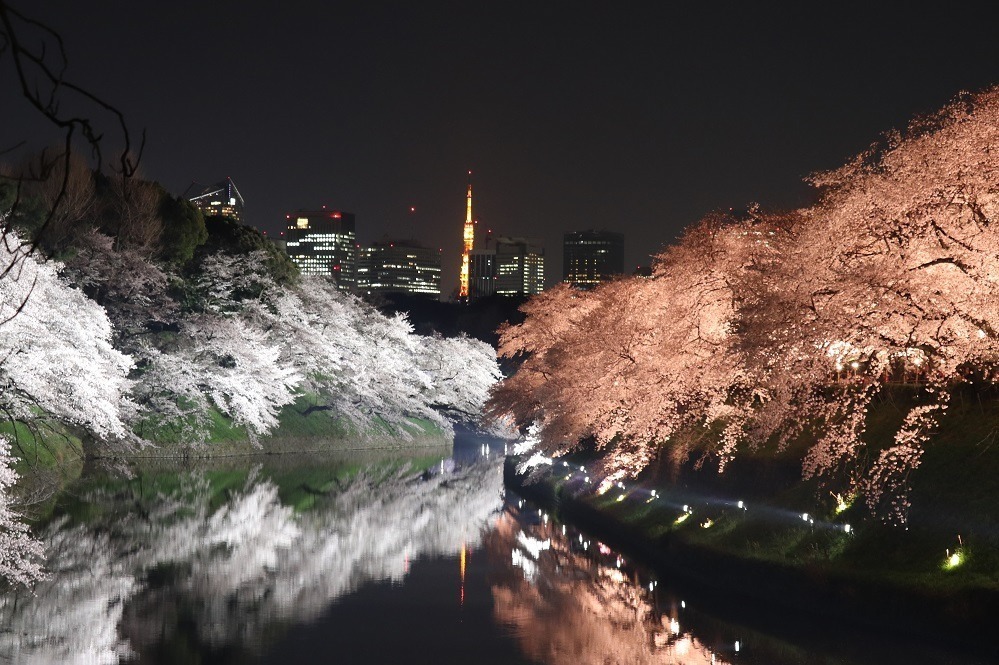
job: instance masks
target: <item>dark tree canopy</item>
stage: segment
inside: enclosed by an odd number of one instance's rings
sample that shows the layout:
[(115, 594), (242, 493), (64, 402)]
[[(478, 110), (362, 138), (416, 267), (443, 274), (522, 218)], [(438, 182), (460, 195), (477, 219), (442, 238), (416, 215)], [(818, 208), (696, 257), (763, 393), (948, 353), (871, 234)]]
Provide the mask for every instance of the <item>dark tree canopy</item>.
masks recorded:
[(163, 189), (159, 209), (159, 215), (163, 222), (163, 228), (160, 241), (160, 257), (165, 261), (176, 264), (184, 264), (192, 259), (196, 249), (207, 241), (208, 233), (203, 215), (198, 208), (182, 197), (174, 197)]

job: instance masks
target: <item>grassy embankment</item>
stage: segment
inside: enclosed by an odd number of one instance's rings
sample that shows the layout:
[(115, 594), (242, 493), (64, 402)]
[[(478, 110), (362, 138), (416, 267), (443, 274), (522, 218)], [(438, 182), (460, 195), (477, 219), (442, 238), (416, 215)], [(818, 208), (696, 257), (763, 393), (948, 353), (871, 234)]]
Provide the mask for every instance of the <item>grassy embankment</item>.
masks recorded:
[[(403, 453), (385, 450), (348, 451), (338, 454), (298, 455), (243, 458), (228, 457), (198, 460), (194, 463), (177, 458), (149, 458), (132, 460), (128, 476), (117, 471), (104, 472), (97, 470), (68, 482), (71, 491), (53, 497), (32, 509), (32, 517), (36, 524), (43, 524), (54, 514), (67, 515), (75, 522), (86, 522), (102, 517), (109, 510), (133, 511), (155, 504), (165, 496), (179, 497), (190, 491), (192, 480), (197, 479), (199, 500), (212, 512), (230, 501), (233, 495), (245, 491), (251, 482), (269, 480), (276, 485), (281, 503), (299, 512), (307, 511), (345, 487), (362, 471), (372, 479), (387, 478), (398, 472), (416, 474), (436, 465), (451, 452), (446, 448), (426, 448)], [(103, 502), (89, 499), (94, 492), (111, 499)]]
[(315, 395), (303, 394), (279, 413), (279, 425), (270, 434), (253, 438), (245, 426), (233, 425), (232, 421), (213, 407), (209, 413), (208, 435), (204, 444), (190, 445), (179, 429), (170, 424), (147, 423), (136, 433), (155, 444), (132, 455), (144, 457), (213, 457), (231, 455), (319, 452), (390, 448), (395, 449), (434, 446), (450, 443), (450, 439), (434, 424), (423, 419), (411, 418), (404, 435), (375, 416), (367, 430), (361, 430), (342, 419), (334, 417), (327, 411), (314, 409), (317, 399)]
[[(665, 565), (707, 587), (767, 598), (793, 608), (806, 607), (835, 614), (847, 613), (861, 623), (890, 622), (963, 633), (999, 614), (999, 398), (966, 391), (958, 394), (926, 449), (922, 464), (911, 475), (911, 508), (906, 526), (888, 526), (870, 514), (862, 498), (838, 497), (816, 480), (801, 480), (801, 459), (810, 442), (806, 438), (780, 451), (762, 448), (741, 458), (719, 475), (710, 463), (697, 470), (692, 463), (651, 468), (635, 480), (598, 497), (578, 469), (592, 460), (583, 455), (572, 457), (570, 469), (558, 463), (542, 484), (520, 488), (529, 496), (553, 504), (565, 516), (592, 528), (595, 536), (617, 543), (653, 563)], [(897, 386), (871, 407), (866, 438), (872, 459), (888, 441), (914, 400), (911, 389)], [(517, 486), (520, 479), (508, 473), (508, 479)]]
[[(252, 439), (247, 429), (234, 423), (215, 409), (211, 409), (208, 435), (203, 443), (193, 445), (179, 434), (180, 429), (148, 422), (137, 433), (154, 444), (123, 455), (119, 449), (114, 456), (135, 459), (200, 459), (293, 453), (314, 453), (327, 456), (349, 451), (428, 451), (450, 445), (452, 440), (431, 422), (413, 418), (407, 428), (408, 438), (378, 419), (367, 431), (361, 431), (324, 411), (307, 409), (316, 402), (314, 396), (303, 395), (279, 413), (279, 426), (270, 434)], [(0, 424), (0, 433), (8, 437), (16, 461), (15, 468), (21, 477), (16, 490), (23, 508), (33, 515), (45, 512), (54, 492), (80, 477), (86, 460), (101, 456), (101, 448), (84, 442), (82, 432), (39, 414), (30, 424), (8, 422)]]

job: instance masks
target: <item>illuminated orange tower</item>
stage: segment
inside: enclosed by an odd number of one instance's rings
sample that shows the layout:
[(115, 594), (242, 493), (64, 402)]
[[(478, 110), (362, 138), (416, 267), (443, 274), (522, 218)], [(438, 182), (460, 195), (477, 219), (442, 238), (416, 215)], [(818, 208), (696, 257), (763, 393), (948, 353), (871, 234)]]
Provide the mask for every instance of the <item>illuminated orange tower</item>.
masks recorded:
[(467, 192), (466, 211), (466, 217), (463, 232), (463, 248), (460, 275), (459, 298), (467, 299), (469, 295), (470, 257), (474, 242), (474, 224), (472, 216), (472, 196), (471, 171), (468, 171), (469, 179)]

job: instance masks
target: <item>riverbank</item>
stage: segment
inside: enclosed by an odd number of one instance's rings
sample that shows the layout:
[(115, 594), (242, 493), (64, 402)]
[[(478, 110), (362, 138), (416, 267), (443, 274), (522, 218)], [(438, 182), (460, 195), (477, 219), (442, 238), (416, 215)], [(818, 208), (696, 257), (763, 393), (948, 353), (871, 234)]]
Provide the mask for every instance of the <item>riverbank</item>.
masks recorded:
[(886, 527), (870, 520), (851, 524), (859, 510), (816, 510), (814, 515), (791, 509), (773, 465), (758, 469), (752, 501), (680, 475), (673, 482), (639, 482), (596, 495), (594, 478), (587, 482), (585, 458), (556, 460), (553, 466), (532, 469), (529, 474), (517, 473), (516, 464), (524, 459), (508, 458), (504, 471), (506, 487), (552, 511), (554, 519), (571, 522), (607, 544), (704, 594), (726, 599), (741, 598), (759, 606), (761, 612), (777, 611), (866, 628), (886, 629), (922, 642), (937, 642), (968, 651), (996, 654), (996, 648), (990, 644), (992, 623), (999, 614), (999, 590), (990, 571), (994, 543), (978, 531), (972, 543), (954, 541), (954, 548), (935, 547), (947, 529), (933, 529), (924, 524), (911, 529)]
[(19, 479), (13, 490), (24, 515), (37, 521), (52, 509), (52, 497), (81, 477), (88, 466), (120, 466), (154, 468), (158, 465), (191, 465), (206, 469), (229, 465), (248, 469), (264, 459), (293, 458), (310, 455), (327, 464), (345, 456), (355, 459), (359, 456), (376, 460), (391, 456), (439, 458), (449, 456), (454, 436), (427, 420), (412, 418), (402, 428), (392, 427), (377, 419), (363, 432), (321, 409), (309, 408), (304, 398), (284, 408), (279, 415), (279, 426), (266, 436), (252, 437), (245, 427), (237, 426), (213, 408), (211, 415), (211, 424), (205, 441), (191, 443), (167, 428), (141, 432), (153, 440), (144, 446), (110, 448), (88, 439), (84, 433), (53, 418), (41, 417), (30, 423), (0, 423), (0, 433), (9, 439)]

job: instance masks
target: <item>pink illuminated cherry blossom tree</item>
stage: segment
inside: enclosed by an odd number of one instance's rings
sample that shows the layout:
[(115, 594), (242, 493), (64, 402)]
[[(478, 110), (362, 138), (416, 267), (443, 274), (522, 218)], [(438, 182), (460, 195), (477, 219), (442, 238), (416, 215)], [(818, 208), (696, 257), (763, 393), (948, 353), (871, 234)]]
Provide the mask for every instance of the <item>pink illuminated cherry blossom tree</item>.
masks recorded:
[[(738, 219), (709, 215), (656, 258), (652, 279), (624, 279), (584, 293), (561, 286), (527, 304), (525, 323), (502, 330), (500, 354), (524, 359), (520, 371), (493, 390), (489, 412), (540, 426), (543, 445), (551, 452), (564, 452), (588, 437), (604, 452), (604, 485), (637, 472), (663, 453), (683, 458), (697, 438), (722, 467), (743, 448), (782, 445), (809, 430), (814, 442), (803, 461), (804, 474), (833, 480), (863, 494), (871, 508), (892, 520), (906, 518), (906, 477), (917, 465), (955, 384), (970, 380), (994, 383), (999, 362), (999, 236), (994, 225), (999, 213), (999, 88), (974, 95), (963, 95), (934, 115), (917, 119), (903, 132), (893, 133), (841, 168), (809, 178), (820, 194), (816, 205), (776, 215), (753, 209)], [(920, 395), (888, 445), (872, 448), (864, 440), (868, 406), (890, 381), (908, 381)]]

